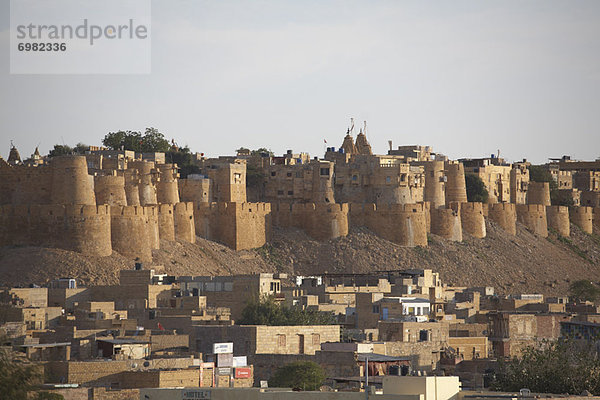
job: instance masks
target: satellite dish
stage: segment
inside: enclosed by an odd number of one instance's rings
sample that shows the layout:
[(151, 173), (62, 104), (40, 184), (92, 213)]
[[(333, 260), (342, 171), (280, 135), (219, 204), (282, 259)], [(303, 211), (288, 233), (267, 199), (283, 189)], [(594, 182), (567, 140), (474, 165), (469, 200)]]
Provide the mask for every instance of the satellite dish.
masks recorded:
[(132, 369), (136, 369), (138, 367), (137, 363), (133, 363), (131, 366)]

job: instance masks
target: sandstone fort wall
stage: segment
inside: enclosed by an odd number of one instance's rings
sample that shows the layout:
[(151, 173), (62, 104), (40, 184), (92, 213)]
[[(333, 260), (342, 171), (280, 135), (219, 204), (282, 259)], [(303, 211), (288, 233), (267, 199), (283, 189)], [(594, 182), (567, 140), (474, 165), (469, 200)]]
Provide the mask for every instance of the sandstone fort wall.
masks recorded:
[(517, 215), (517, 220), (533, 233), (542, 237), (548, 237), (548, 228), (546, 214), (546, 206), (542, 205), (523, 205), (520, 204), (516, 205)]
[(493, 203), (488, 205), (488, 215), (489, 219), (497, 224), (505, 231), (512, 235), (516, 235), (516, 224), (517, 218), (516, 205), (508, 203)]
[(558, 232), (558, 234), (564, 237), (570, 237), (570, 230), (569, 211), (568, 207), (560, 206), (548, 206), (546, 210), (548, 227)]
[(419, 246), (427, 246), (427, 232), (426, 209), (424, 204), (405, 204), (377, 205), (372, 204), (351, 204), (349, 210), (349, 222), (350, 226), (365, 226), (379, 236), (394, 243), (404, 246), (412, 247)]
[(528, 187), (527, 194), (527, 204), (539, 204), (547, 206), (551, 206), (549, 183), (547, 182), (530, 182)]
[(576, 225), (585, 232), (589, 234), (593, 234), (593, 215), (591, 207), (571, 207), (569, 211), (570, 217), (571, 222)]
[(483, 204), (479, 202), (460, 202), (460, 214), (462, 227), (463, 231), (477, 238), (482, 238), (486, 237), (486, 228), (483, 210)]
[(464, 166), (461, 162), (446, 162), (445, 165), (446, 187), (445, 189), (446, 203), (455, 202), (463, 203), (467, 202), (466, 185)]
[(454, 241), (462, 241), (462, 228), (460, 212), (460, 204), (454, 202), (449, 205), (450, 208), (433, 208), (430, 210), (431, 216), (431, 232), (446, 239)]

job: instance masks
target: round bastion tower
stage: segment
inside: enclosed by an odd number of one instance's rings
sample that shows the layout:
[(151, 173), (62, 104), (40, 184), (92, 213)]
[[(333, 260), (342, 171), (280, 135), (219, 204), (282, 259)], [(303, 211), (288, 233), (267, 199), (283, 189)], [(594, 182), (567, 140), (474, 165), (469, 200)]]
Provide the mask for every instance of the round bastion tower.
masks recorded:
[(157, 200), (159, 204), (175, 204), (179, 203), (178, 179), (179, 175), (175, 164), (162, 164), (157, 167), (160, 173), (157, 188)]
[(95, 197), (93, 187), (93, 177), (88, 174), (87, 162), (85, 156), (60, 156), (52, 158), (51, 164), (53, 172), (51, 196), (52, 204), (89, 205), (96, 205)]

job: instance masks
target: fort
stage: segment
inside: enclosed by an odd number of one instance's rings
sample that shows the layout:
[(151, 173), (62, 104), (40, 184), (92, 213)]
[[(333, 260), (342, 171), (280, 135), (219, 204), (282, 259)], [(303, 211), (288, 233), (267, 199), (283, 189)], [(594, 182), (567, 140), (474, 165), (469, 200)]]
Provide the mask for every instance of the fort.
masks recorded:
[[(480, 239), (487, 237), (486, 219), (511, 235), (517, 235), (517, 221), (538, 236), (546, 237), (549, 229), (564, 237), (570, 236), (573, 223), (589, 234), (600, 222), (600, 189), (597, 185), (600, 167), (594, 163), (561, 162), (548, 165), (551, 176), (557, 181), (559, 199), (580, 199), (590, 207), (552, 205), (549, 182), (530, 182), (529, 163), (525, 160), (511, 164), (493, 155), (489, 158), (450, 160), (427, 146), (400, 146), (384, 155), (373, 155), (364, 128), (354, 141), (350, 128), (340, 148), (328, 147), (323, 160), (289, 150), (281, 157), (243, 151), (232, 157), (207, 158), (195, 155), (196, 172), (181, 178), (177, 164), (166, 163), (164, 153), (140, 153), (92, 148), (83, 155), (62, 156), (47, 158), (37, 156), (23, 163), (14, 147), (8, 161), (0, 160), (0, 245), (50, 246), (100, 256), (110, 255), (113, 251), (131, 259), (152, 260), (152, 251), (161, 248), (161, 241), (182, 241), (194, 243), (198, 237), (222, 243), (237, 251), (261, 247), (270, 241), (273, 228), (297, 228), (316, 241), (324, 241), (346, 236), (353, 227), (365, 227), (386, 240), (406, 247), (427, 246), (427, 235), (431, 233), (452, 241), (462, 241), (465, 235)], [(474, 174), (483, 180), (489, 194), (488, 203), (468, 202), (465, 175)], [(256, 202), (247, 202), (249, 193)]]

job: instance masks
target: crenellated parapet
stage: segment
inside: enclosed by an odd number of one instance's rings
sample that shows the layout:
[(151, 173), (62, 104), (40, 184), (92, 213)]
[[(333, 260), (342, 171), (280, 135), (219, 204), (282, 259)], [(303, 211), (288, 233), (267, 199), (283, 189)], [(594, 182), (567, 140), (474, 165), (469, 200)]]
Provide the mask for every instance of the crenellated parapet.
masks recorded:
[(349, 208), (349, 222), (350, 226), (365, 226), (379, 236), (394, 243), (404, 246), (410, 247), (421, 246), (427, 246), (427, 234), (426, 209), (424, 204), (393, 204), (389, 205), (363, 204), (358, 204), (352, 203)]
[(528, 186), (527, 193), (527, 203), (532, 205), (539, 204), (546, 206), (550, 206), (551, 204), (549, 182), (530, 182)]
[(579, 227), (583, 231), (589, 234), (593, 233), (593, 207), (570, 207), (569, 212), (571, 222)]
[(547, 218), (548, 228), (555, 230), (560, 236), (566, 237), (570, 237), (570, 227), (569, 212), (569, 208), (564, 206), (547, 206), (546, 210)]
[(195, 243), (196, 236), (195, 234), (194, 211), (194, 205), (190, 202), (181, 202), (174, 205), (174, 220), (175, 236), (176, 240), (184, 241), (191, 243)]
[(200, 202), (193, 205), (194, 220), (196, 235), (206, 239), (222, 243), (235, 250), (241, 250), (261, 247), (270, 239), (271, 231), (271, 203), (252, 203), (214, 202), (210, 203)]
[(94, 177), (94, 190), (97, 204), (118, 205), (124, 206), (128, 204), (125, 189), (125, 177), (114, 174), (110, 175), (102, 175)]
[(142, 206), (110, 206), (111, 222), (111, 241), (113, 250), (126, 257), (133, 258), (138, 258), (144, 261), (148, 261), (152, 259), (152, 248), (150, 238), (151, 233), (147, 221), (146, 208)]
[(486, 237), (486, 228), (483, 208), (483, 204), (480, 202), (462, 202), (460, 205), (460, 211), (461, 223), (463, 231), (477, 238), (482, 238)]
[(516, 224), (517, 218), (516, 205), (509, 203), (493, 203), (488, 205), (488, 216), (489, 220), (497, 224), (505, 231), (512, 235), (516, 235)]
[(107, 256), (112, 254), (110, 224), (110, 209), (106, 206), (84, 205), (20, 205), (16, 206), (6, 205), (0, 207), (0, 246), (8, 245), (41, 246), (54, 247), (96, 256)]
[(295, 227), (304, 230), (308, 235), (317, 240), (327, 240), (348, 235), (348, 204), (330, 203), (299, 203), (293, 204), (277, 203), (272, 211), (273, 217), (273, 225), (283, 227)]
[(455, 202), (448, 204), (448, 208), (432, 208), (430, 212), (431, 214), (431, 232), (446, 239), (454, 241), (462, 241), (462, 228), (460, 210), (460, 204)]
[(548, 229), (546, 213), (546, 206), (538, 204), (539, 205), (525, 205), (519, 204), (516, 205), (517, 215), (517, 220), (522, 224), (530, 231), (535, 234), (542, 237), (548, 237)]
[(463, 203), (467, 202), (466, 184), (464, 166), (461, 162), (455, 161), (446, 161), (445, 166), (446, 186), (445, 191), (446, 203), (455, 202)]

